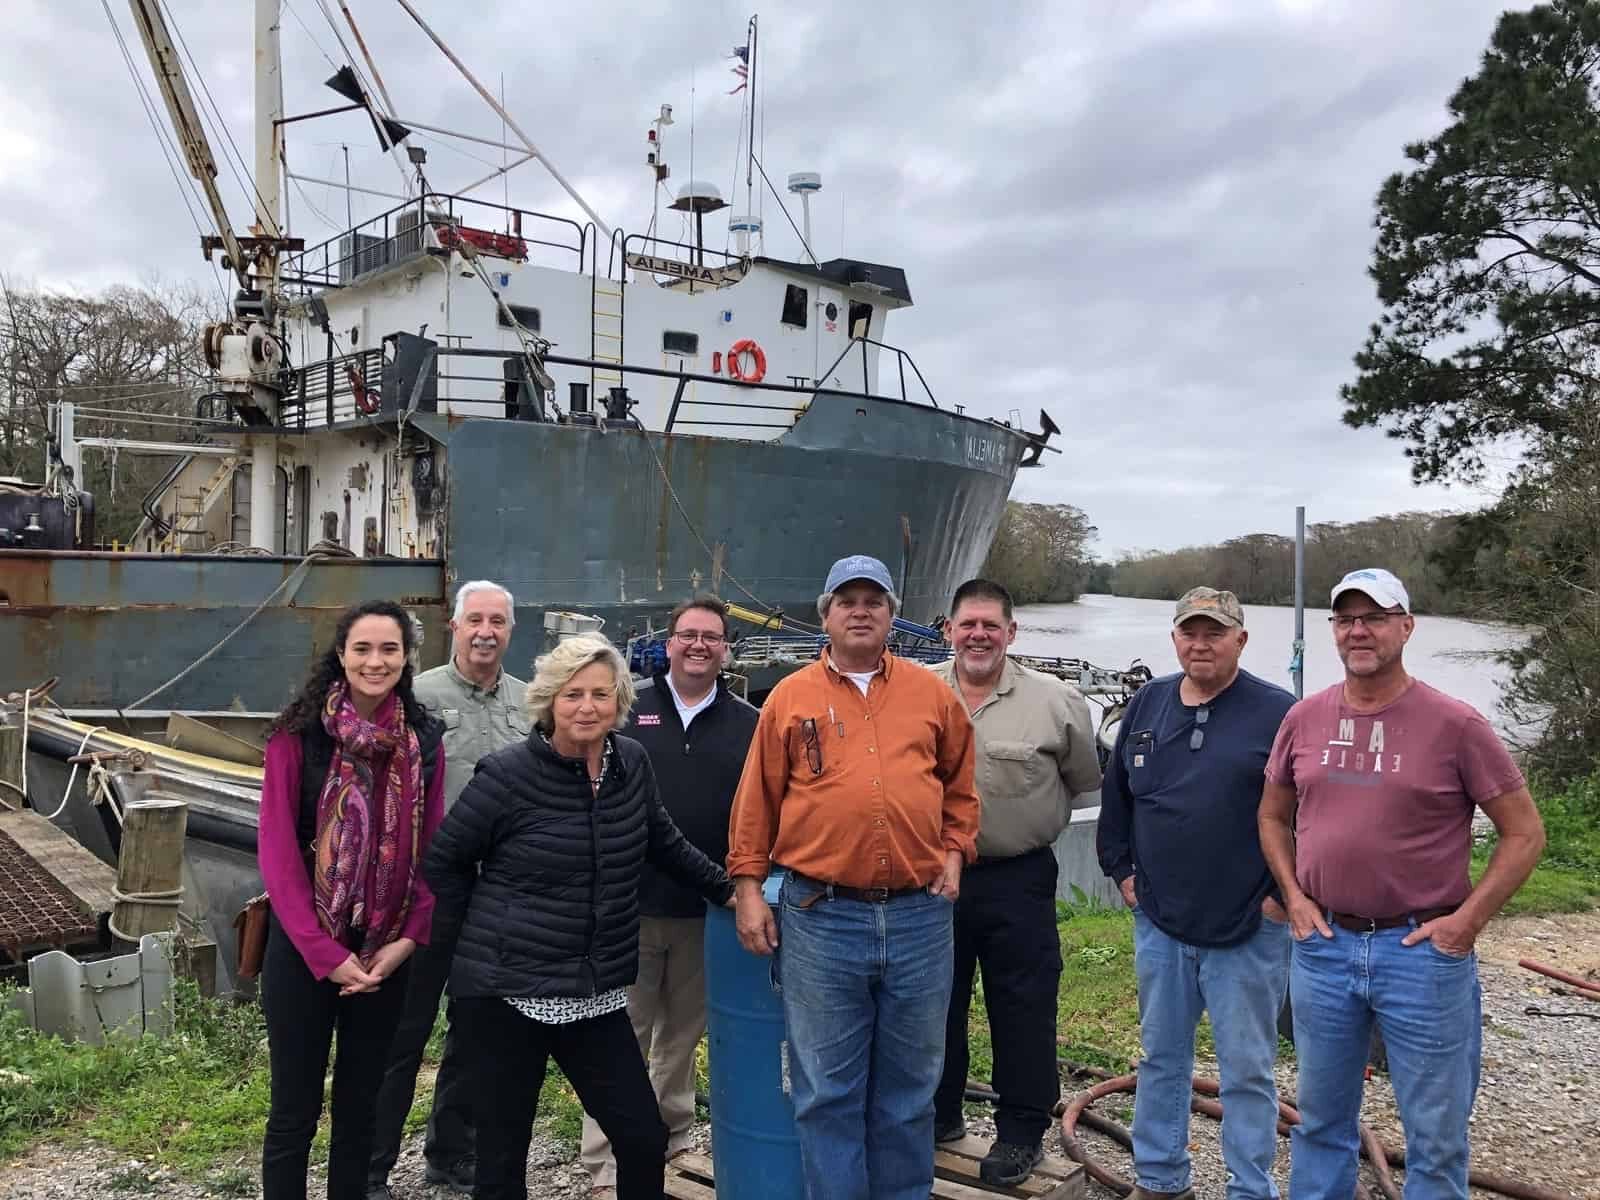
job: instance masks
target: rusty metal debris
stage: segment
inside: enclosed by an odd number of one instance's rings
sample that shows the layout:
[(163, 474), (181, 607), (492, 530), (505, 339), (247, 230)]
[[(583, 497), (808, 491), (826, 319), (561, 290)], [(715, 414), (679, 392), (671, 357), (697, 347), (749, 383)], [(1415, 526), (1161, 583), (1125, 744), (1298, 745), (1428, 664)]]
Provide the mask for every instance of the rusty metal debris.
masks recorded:
[(1519, 960), (1519, 966), (1526, 969), (1576, 988), (1586, 998), (1600, 1000), (1600, 985), (1591, 980), (1586, 980), (1532, 960), (1524, 958)]
[(69, 945), (95, 941), (98, 937), (98, 918), (82, 907), (70, 891), (34, 860), (7, 834), (0, 832), (0, 947), (14, 960), (20, 961), (23, 950), (49, 947), (64, 948)]

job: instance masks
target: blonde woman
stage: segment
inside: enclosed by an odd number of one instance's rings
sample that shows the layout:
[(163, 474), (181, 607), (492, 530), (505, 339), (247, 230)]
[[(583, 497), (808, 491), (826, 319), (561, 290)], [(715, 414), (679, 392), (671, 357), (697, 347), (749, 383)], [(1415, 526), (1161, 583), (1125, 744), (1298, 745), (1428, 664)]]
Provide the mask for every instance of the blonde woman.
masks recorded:
[(732, 890), (725, 872), (689, 843), (665, 813), (644, 747), (616, 733), (626, 722), (635, 692), (622, 655), (603, 637), (570, 638), (538, 660), (526, 703), (534, 730), (527, 740), (486, 757), (443, 823), (424, 862), (436, 899), (436, 941), (453, 940), (455, 949), (450, 985), (475, 1086), (478, 1133), (477, 1200), (524, 1200), (531, 1128), (549, 1057), (553, 1056), (587, 1110), (611, 1140), (617, 1157), (617, 1200), (654, 1200), (662, 1196), (667, 1133), (626, 1011), (627, 989), (638, 971), (638, 880), (646, 860), (715, 903), (727, 904)]

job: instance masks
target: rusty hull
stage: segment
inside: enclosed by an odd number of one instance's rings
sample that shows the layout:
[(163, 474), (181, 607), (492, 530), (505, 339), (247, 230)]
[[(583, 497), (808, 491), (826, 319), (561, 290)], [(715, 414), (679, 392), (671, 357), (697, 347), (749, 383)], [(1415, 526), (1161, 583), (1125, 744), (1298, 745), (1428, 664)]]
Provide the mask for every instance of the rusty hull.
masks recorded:
[[(126, 706), (160, 685), (213, 648), (281, 584), (300, 562), (294, 558), (194, 555), (171, 556), (88, 552), (0, 550), (0, 692), (19, 690), (54, 675), (61, 677), (52, 697), (65, 708)], [(257, 614), (246, 630), (158, 700), (162, 708), (264, 710), (280, 707), (298, 687), (313, 654), (326, 645), (341, 609), (360, 600), (385, 597), (400, 600), (423, 621), (425, 666), (443, 661), (446, 653), (443, 564), (435, 560), (335, 559), (314, 563), (300, 587)]]

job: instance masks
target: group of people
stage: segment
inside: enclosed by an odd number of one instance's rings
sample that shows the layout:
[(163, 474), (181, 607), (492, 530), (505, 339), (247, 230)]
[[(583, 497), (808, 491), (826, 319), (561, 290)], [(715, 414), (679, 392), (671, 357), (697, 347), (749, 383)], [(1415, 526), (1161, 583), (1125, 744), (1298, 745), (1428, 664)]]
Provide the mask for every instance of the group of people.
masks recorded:
[[(265, 1199), (301, 1198), (333, 1053), (328, 1195), (386, 1200), (424, 1049), (448, 991), (448, 1024), (424, 1145), (427, 1181), (488, 1200), (526, 1197), (526, 1162), (541, 1086), (552, 1057), (584, 1105), (582, 1157), (599, 1196), (661, 1197), (667, 1160), (691, 1144), (696, 1050), (706, 1025), (703, 937), (707, 904), (730, 907), (744, 949), (776, 958), (798, 1141), (809, 1200), (926, 1200), (938, 1145), (963, 1139), (969, 1005), (979, 970), (992, 1035), (996, 1137), (979, 1166), (984, 1181), (1015, 1185), (1037, 1166), (1059, 1092), (1054, 1052), (1059, 974), (1054, 841), (1102, 781), (1090, 710), (1077, 690), (1008, 656), (1017, 628), (1007, 590), (977, 578), (956, 591), (946, 627), (954, 655), (931, 671), (887, 648), (899, 598), (881, 561), (854, 555), (834, 564), (817, 605), (827, 643), (818, 660), (781, 681), (758, 712), (725, 686), (728, 608), (712, 595), (686, 599), (669, 617), (666, 670), (636, 686), (619, 651), (597, 635), (568, 638), (539, 659), (527, 686), (502, 670), (515, 618), (512, 594), (487, 580), (457, 590), (449, 663), (413, 677), (414, 629), (404, 609), (383, 601), (353, 607), (267, 742), (258, 853), (273, 912), (261, 985), (273, 1080), (262, 1167)], [(1466, 1123), (1477, 1075), (1477, 989), (1471, 941), (1537, 862), (1543, 833), (1517, 768), (1478, 714), (1404, 675), (1400, 653), (1413, 626), (1402, 586), (1384, 571), (1354, 572), (1331, 597), (1346, 683), (1303, 702), (1239, 669), (1244, 614), (1232, 594), (1198, 587), (1179, 602), (1172, 635), (1182, 672), (1141, 688), (1126, 710), (1104, 780), (1099, 857), (1134, 910), (1143, 1059), (1133, 1135), (1140, 1199), (1188, 1195), (1187, 1110), (1196, 1023), (1210, 1011), (1222, 1079), (1230, 1197), (1274, 1197), (1276, 1019), (1291, 989), (1301, 1071), (1293, 1196), (1345, 1200), (1353, 1188), (1362, 1067), (1373, 1021), (1387, 1039), (1417, 1196), (1466, 1196)], [(1474, 803), (1502, 833), (1487, 873), (1474, 889), (1465, 875)], [(770, 872), (784, 873), (776, 913), (762, 892)]]
[[(1202, 1013), (1209, 1013), (1225, 1115), (1221, 1138), (1231, 1198), (1274, 1198), (1278, 1111), (1274, 1074), (1280, 1012), (1288, 996), (1297, 1062), (1298, 1123), (1291, 1134), (1291, 1200), (1349, 1200), (1357, 1183), (1360, 1103), (1374, 1027), (1383, 1041), (1406, 1139), (1407, 1200), (1465, 1200), (1468, 1194), (1468, 1124), (1478, 1080), (1481, 1024), (1474, 940), (1535, 867), (1545, 841), (1541, 822), (1518, 767), (1481, 714), (1409, 675), (1402, 656), (1415, 624), (1404, 584), (1386, 569), (1359, 569), (1332, 589), (1330, 624), (1344, 680), (1300, 701), (1239, 667), (1247, 636), (1244, 611), (1233, 593), (1198, 587), (1178, 600), (1171, 635), (1181, 671), (1140, 688), (1127, 706), (1106, 771), (1098, 831), (1099, 860), (1133, 910), (1142, 1045), (1132, 1133), (1138, 1200), (1191, 1199), (1187, 1143), (1195, 1032)], [(1468, 873), (1475, 808), (1488, 815), (1499, 835), (1488, 867), (1474, 887)]]
[[(300, 696), (277, 718), (267, 744), (257, 856), (273, 909), (260, 991), (268, 1032), (272, 1095), (263, 1153), (264, 1197), (302, 1197), (333, 1046), (329, 1197), (387, 1197), (422, 1058), (446, 990), (449, 1017), (424, 1145), (427, 1182), (481, 1197), (523, 1197), (532, 1124), (549, 1059), (555, 1060), (587, 1112), (583, 1152), (598, 1185), (625, 1197), (660, 1197), (668, 1152), (686, 1147), (694, 1112), (694, 1052), (705, 1024), (701, 936), (706, 902), (732, 905), (726, 870), (727, 809), (757, 714), (720, 681), (728, 611), (716, 597), (694, 597), (672, 613), (667, 672), (637, 688), (619, 651), (599, 636), (568, 639), (537, 660), (529, 685), (502, 670), (516, 615), (510, 591), (487, 580), (457, 590), (449, 663), (413, 677), (414, 626), (400, 606), (376, 601), (347, 610)], [(725, 793), (720, 820), (704, 796)]]

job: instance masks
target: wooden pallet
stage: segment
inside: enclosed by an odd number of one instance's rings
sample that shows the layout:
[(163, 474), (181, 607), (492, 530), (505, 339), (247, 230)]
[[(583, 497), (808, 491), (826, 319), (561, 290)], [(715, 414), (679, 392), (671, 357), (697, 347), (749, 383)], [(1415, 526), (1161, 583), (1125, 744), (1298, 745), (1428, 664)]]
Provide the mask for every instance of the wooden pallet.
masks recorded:
[[(1083, 1200), (1087, 1195), (1087, 1181), (1082, 1167), (1049, 1154), (1026, 1181), (1014, 1188), (993, 1187), (979, 1179), (979, 1162), (989, 1149), (989, 1143), (969, 1136), (961, 1141), (940, 1146), (935, 1154), (935, 1180), (932, 1195), (937, 1200), (996, 1200), (996, 1196), (1016, 1200)], [(680, 1154), (667, 1165), (665, 1192), (676, 1200), (715, 1200), (716, 1194), (712, 1161), (708, 1155)]]

